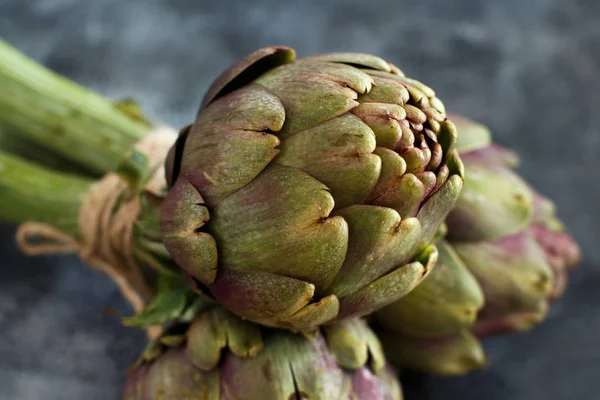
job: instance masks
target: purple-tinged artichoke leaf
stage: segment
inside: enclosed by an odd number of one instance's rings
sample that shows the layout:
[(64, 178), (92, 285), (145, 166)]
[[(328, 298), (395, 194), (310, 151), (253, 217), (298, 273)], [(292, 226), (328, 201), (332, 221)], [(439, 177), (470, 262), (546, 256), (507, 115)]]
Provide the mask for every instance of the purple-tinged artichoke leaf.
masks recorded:
[(409, 78), (405, 76), (398, 76), (394, 78), (396, 78), (405, 85), (406, 85), (410, 92), (412, 90), (416, 92), (417, 91), (421, 92), (425, 96), (430, 99), (435, 99), (435, 91), (423, 83), (414, 79)]
[[(296, 331), (302, 330), (293, 323), (311, 321), (309, 329), (326, 322), (336, 316), (339, 308), (335, 297), (326, 297), (315, 303), (310, 303), (313, 299), (315, 288), (313, 284), (285, 276), (256, 271), (237, 271), (222, 267), (219, 272), (217, 279), (211, 289), (213, 294), (218, 301), (236, 314), (254, 321), (259, 321), (265, 325), (272, 326), (284, 326), (291, 330)], [(305, 312), (305, 306), (309, 309), (309, 313)]]
[(276, 135), (268, 133), (280, 131), (285, 119), (285, 111), (278, 99), (259, 85), (249, 85), (218, 100), (201, 113), (188, 136), (183, 153), (180, 173), (190, 181), (203, 196), (208, 204), (213, 206), (251, 181), (264, 169), (279, 152), (276, 148), (280, 143)]
[[(426, 170), (429, 171), (437, 171), (441, 164), (443, 157), (443, 150), (440, 144), (438, 143), (433, 143), (431, 146), (431, 158), (427, 166)], [(443, 166), (447, 168), (445, 165)]]
[(237, 357), (227, 357), (220, 366), (222, 390), (226, 398), (275, 400), (284, 399), (344, 399), (342, 391), (349, 393), (349, 386), (344, 384), (345, 379), (343, 371), (337, 366), (333, 357), (328, 351), (325, 343), (322, 337), (318, 337), (313, 341), (306, 340), (304, 336), (280, 333), (275, 333), (266, 341), (264, 350), (259, 352), (256, 357), (249, 359), (241, 359)]
[(406, 336), (401, 336), (396, 332), (381, 329), (378, 333), (387, 357), (391, 363), (398, 367), (441, 375), (460, 375), (486, 366), (487, 362), (482, 345), (473, 334), (467, 330), (462, 331), (454, 335), (440, 338), (417, 338)]
[(335, 203), (326, 186), (307, 174), (294, 168), (272, 164), (250, 183), (218, 204), (213, 210), (210, 230), (219, 245), (220, 262), (233, 270), (271, 273), (310, 282), (316, 286), (317, 295), (330, 283), (342, 265), (348, 247), (348, 229), (346, 221), (340, 216), (329, 217)]
[(475, 322), (478, 312), (484, 304), (483, 293), (476, 280), (447, 242), (443, 241), (437, 243), (439, 254), (437, 265), (420, 284), (404, 297), (375, 313), (375, 319), (380, 326), (398, 332), (402, 335), (418, 337), (436, 337), (450, 335), (469, 327)]
[(200, 111), (203, 111), (209, 104), (223, 96), (239, 88), (248, 84), (267, 71), (295, 60), (295, 50), (284, 46), (274, 46), (260, 49), (254, 52), (232, 65), (226, 70), (211, 84), (202, 101)]
[(399, 154), (392, 150), (382, 147), (377, 147), (374, 152), (381, 160), (382, 166), (378, 184), (374, 192), (376, 193), (380, 191), (379, 186), (394, 186), (392, 182), (388, 183), (388, 181), (398, 179), (404, 175), (406, 171), (406, 162)]
[(482, 338), (502, 334), (511, 333), (517, 331), (527, 331), (540, 324), (546, 318), (549, 306), (548, 301), (540, 301), (537, 306), (527, 311), (511, 313), (505, 315), (491, 316), (490, 317), (482, 316), (473, 327), (472, 331), (477, 337)]
[(456, 146), (457, 150), (462, 154), (487, 147), (491, 144), (491, 134), (489, 129), (484, 125), (462, 116), (451, 114), (447, 116), (455, 125), (458, 132), (458, 140)]
[(474, 241), (495, 240), (524, 230), (530, 224), (533, 214), (533, 194), (529, 187), (518, 175), (507, 169), (467, 160), (465, 164), (468, 172), (466, 176), (462, 193), (446, 221), (449, 229), (448, 236), (450, 241)]
[[(380, 77), (394, 79), (401, 83), (406, 87), (408, 91), (413, 93), (413, 96), (419, 92), (430, 99), (426, 100), (431, 104), (431, 100), (435, 99), (435, 92), (431, 88), (420, 82), (399, 74), (392, 74), (380, 71), (374, 70), (365, 70), (368, 74), (374, 77)], [(441, 101), (436, 101), (436, 108), (439, 112), (443, 110), (443, 104), (441, 108), (440, 105)], [(418, 95), (417, 98), (421, 98)], [(416, 97), (412, 97), (413, 99)]]
[(401, 219), (399, 214), (392, 209), (383, 207), (364, 205), (354, 205), (338, 211), (337, 216), (341, 217), (348, 223), (349, 235), (348, 251), (343, 264), (331, 285), (327, 288), (327, 292), (342, 297), (346, 296), (372, 282), (398, 266), (403, 265), (410, 261), (418, 252), (421, 233), (420, 222), (414, 218)]
[[(426, 114), (422, 110), (417, 107), (410, 104), (403, 105), (403, 107), (406, 113), (406, 119), (411, 122), (417, 124), (422, 124), (426, 122), (427, 118)], [(409, 94), (411, 92), (409, 88)]]
[(344, 368), (354, 370), (364, 366), (370, 361), (369, 367), (377, 374), (381, 372), (385, 365), (385, 359), (381, 346), (374, 333), (368, 327), (364, 321), (358, 318), (352, 318), (324, 326), (323, 331), (330, 350), (336, 359), (337, 363)]
[(532, 224), (537, 225), (543, 225), (546, 229), (558, 232), (564, 232), (564, 226), (560, 220), (556, 217), (556, 205), (549, 199), (532, 189), (533, 195), (533, 209)]
[(426, 194), (426, 188), (422, 181), (416, 176), (412, 174), (405, 174), (407, 168), (405, 160), (396, 153), (388, 149), (378, 147), (374, 152), (382, 159), (382, 167), (379, 181), (368, 198), (367, 203), (379, 206), (392, 208), (398, 212), (402, 218), (415, 217)]
[(437, 177), (436, 176), (433, 172), (429, 171), (422, 171), (424, 172), (419, 172), (414, 175), (423, 183), (425, 196), (427, 196), (432, 192), (435, 187), (437, 181)]
[(189, 327), (187, 333), (187, 345), (186, 354), (189, 360), (198, 368), (205, 371), (209, 371), (216, 367), (220, 360), (222, 350), (227, 347), (227, 335), (226, 330), (223, 326), (218, 314), (208, 312), (200, 315)]
[(193, 136), (213, 135), (220, 134), (224, 131), (247, 131), (264, 133), (269, 132), (278, 132), (284, 124), (286, 119), (286, 111), (278, 97), (259, 84), (252, 83), (225, 96), (214, 103), (200, 114), (193, 125)]
[(253, 357), (264, 348), (259, 326), (238, 318), (221, 308), (217, 308), (201, 314), (189, 327), (187, 333), (187, 355), (195, 366), (205, 371), (209, 371), (217, 366), (220, 360), (223, 349), (228, 349), (238, 357)]
[(394, 149), (402, 137), (403, 133), (401, 126), (402, 121), (406, 118), (406, 113), (403, 107), (396, 104), (376, 103), (362, 103), (350, 111), (362, 120), (367, 125), (370, 127), (375, 135), (377, 146), (392, 149)]
[(529, 228), (539, 246), (544, 250), (548, 262), (554, 269), (563, 270), (567, 270), (576, 266), (581, 260), (581, 251), (578, 245), (568, 233), (554, 230), (544, 225), (534, 224)]
[(396, 373), (390, 367), (386, 367), (379, 375), (366, 368), (362, 368), (355, 371), (351, 374), (352, 390), (352, 395), (351, 399), (364, 400), (403, 400), (402, 390), (396, 377)]
[(414, 147), (412, 147), (402, 152), (401, 156), (406, 161), (407, 169), (407, 173), (416, 173), (423, 172), (428, 164), (430, 156), (431, 156), (430, 152)]
[[(437, 172), (436, 179), (436, 183), (434, 187), (433, 192), (437, 191), (443, 184), (447, 181), (450, 174), (450, 171), (447, 165), (443, 165), (441, 166), (440, 166)], [(462, 175), (458, 174), (457, 175), (462, 178)]]
[(335, 201), (335, 208), (341, 208), (354, 204), (362, 204), (372, 190), (380, 175), (381, 163), (380, 158), (373, 154), (376, 145), (375, 136), (369, 127), (354, 115), (343, 115), (288, 137), (281, 142), (279, 156), (275, 159), (275, 163), (300, 169), (317, 179), (329, 188)]
[(282, 139), (292, 134), (314, 126), (350, 111), (359, 104), (356, 100), (359, 93), (369, 92), (372, 84), (372, 77), (355, 68), (341, 64), (297, 63), (268, 72), (255, 81), (264, 86), (277, 96), (285, 107), (287, 119), (285, 125), (278, 135)]
[(444, 153), (443, 162), (449, 164), (449, 158), (453, 155), (458, 138), (458, 133), (455, 125), (451, 121), (447, 120), (440, 124), (440, 131), (437, 136), (438, 142), (441, 146)]
[(286, 327), (293, 331), (302, 331), (306, 334), (310, 334), (309, 331), (317, 329), (320, 326), (334, 319), (337, 315), (339, 311), (339, 300), (335, 295), (331, 295), (322, 298), (315, 302), (310, 303), (291, 316), (285, 321), (280, 323), (280, 326)]
[(454, 248), (468, 268), (479, 282), (486, 299), (486, 304), (481, 313), (481, 318), (486, 318), (530, 311), (537, 310), (541, 303), (545, 303), (552, 289), (553, 283), (553, 272), (547, 261), (544, 253), (531, 234), (527, 231), (493, 241), (468, 243), (454, 243)]
[(446, 116), (446, 111), (445, 107), (443, 103), (439, 98), (435, 97), (434, 97), (430, 99), (430, 105), (441, 114), (441, 115)]
[(421, 205), (422, 201), (425, 196), (425, 187), (421, 181), (413, 174), (405, 174), (394, 179), (388, 179), (376, 187), (372, 194), (372, 204), (383, 207), (387, 207), (394, 210), (403, 218), (415, 217)]
[(130, 372), (123, 395), (123, 400), (155, 400), (159, 399), (182, 400), (193, 398), (212, 400), (221, 400), (219, 378), (219, 371), (215, 370), (208, 372), (198, 370), (187, 357), (184, 348), (174, 348), (166, 351), (152, 363), (135, 369)]
[(160, 220), (162, 239), (176, 263), (187, 273), (207, 286), (215, 281), (217, 270), (217, 250), (214, 238), (210, 234), (200, 231), (211, 217), (200, 194), (184, 177), (179, 177), (169, 192), (162, 206)]
[(520, 161), (518, 155), (514, 152), (499, 145), (492, 143), (487, 147), (469, 152), (460, 153), (464, 160), (475, 163), (490, 164), (488, 165), (508, 168), (513, 168), (517, 167)]
[(438, 253), (435, 246), (430, 246), (424, 250), (421, 255), (417, 257), (418, 261), (403, 265), (359, 290), (343, 298), (340, 298), (340, 309), (338, 320), (348, 317), (365, 315), (388, 305), (409, 293), (423, 280), (435, 265), (437, 261)]
[(359, 95), (359, 100), (361, 104), (368, 103), (382, 103), (395, 104), (401, 106), (405, 104), (410, 98), (409, 93), (405, 86), (396, 80), (384, 77), (374, 76), (373, 79), (374, 84), (370, 92)]
[(553, 287), (549, 300), (554, 301), (562, 295), (566, 287), (568, 275), (568, 271), (578, 265), (581, 259), (581, 252), (579, 247), (572, 237), (568, 233), (549, 228), (545, 225), (541, 224), (533, 224), (529, 230), (544, 253), (546, 260), (554, 272)]
[(459, 155), (458, 151), (454, 150), (448, 157), (445, 162), (450, 174), (455, 174), (459, 176), (464, 179), (465, 175), (465, 167), (463, 162)]
[(440, 225), (446, 218), (448, 214), (453, 208), (459, 198), (463, 185), (463, 180), (457, 175), (452, 175), (446, 181), (434, 194), (429, 197), (421, 207), (416, 216), (422, 225), (422, 243), (425, 244), (431, 243), (433, 238), (436, 234)]

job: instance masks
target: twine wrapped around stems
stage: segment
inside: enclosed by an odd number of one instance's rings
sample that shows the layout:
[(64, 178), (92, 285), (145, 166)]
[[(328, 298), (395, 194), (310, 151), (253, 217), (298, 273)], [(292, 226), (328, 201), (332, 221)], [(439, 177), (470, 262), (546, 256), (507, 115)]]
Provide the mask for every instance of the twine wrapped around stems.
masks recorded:
[[(123, 200), (130, 189), (130, 183), (117, 173), (110, 172), (92, 186), (84, 198), (79, 213), (78, 222), (80, 237), (74, 237), (48, 224), (31, 221), (20, 224), (16, 234), (17, 243), (25, 254), (32, 255), (67, 253), (76, 252), (84, 262), (108, 275), (115, 283), (122, 294), (136, 312), (141, 311), (151, 298), (152, 291), (145, 279), (142, 270), (133, 257), (132, 240), (134, 224), (141, 210), (141, 206), (139, 196), (132, 196)], [(156, 194), (166, 185), (163, 164), (168, 151), (176, 140), (177, 132), (168, 127), (157, 127), (135, 144), (134, 149), (145, 155), (152, 174), (144, 186), (144, 190)]]

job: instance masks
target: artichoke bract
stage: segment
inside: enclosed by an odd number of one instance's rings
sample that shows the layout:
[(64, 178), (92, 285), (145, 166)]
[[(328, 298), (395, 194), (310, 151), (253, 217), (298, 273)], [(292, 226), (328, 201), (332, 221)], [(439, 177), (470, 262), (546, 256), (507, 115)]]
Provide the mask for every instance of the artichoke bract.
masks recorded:
[(484, 303), (484, 294), (476, 279), (449, 244), (445, 240), (437, 244), (439, 251), (439, 257), (436, 267), (422, 283), (405, 297), (378, 311), (374, 317), (377, 331), (390, 362), (402, 368), (447, 375), (460, 374), (486, 365), (486, 359), (483, 349), (471, 330)]
[(557, 219), (554, 205), (535, 190), (511, 169), (519, 162), (516, 154), (491, 142), (490, 132), (484, 125), (453, 115), (460, 137), (457, 147), (464, 162), (466, 174), (464, 188), (446, 221), (447, 233), (445, 240), (438, 243), (439, 259), (436, 267), (420, 285), (406, 296), (377, 312), (374, 319), (388, 358), (397, 366), (441, 374), (460, 374), (486, 365), (484, 351), (478, 339), (492, 334), (529, 329), (543, 320), (550, 303), (561, 295), (565, 287), (568, 269), (576, 265), (580, 257), (579, 247), (564, 230), (562, 223)]
[(465, 136), (458, 142), (468, 175), (465, 184), (464, 192), (447, 218), (448, 239), (467, 267), (479, 282), (486, 300), (474, 330), (481, 336), (498, 332), (528, 329), (543, 320), (550, 303), (562, 295), (565, 287), (568, 270), (578, 264), (581, 256), (579, 247), (565, 230), (561, 221), (557, 218), (554, 204), (536, 191), (512, 170), (518, 163), (518, 156), (509, 150), (491, 142), (488, 129), (466, 119), (457, 118)]
[(328, 54), (295, 60), (294, 50), (284, 47), (270, 47), (255, 52), (228, 69), (212, 85), (204, 99), (195, 123), (182, 131), (166, 162), (169, 191), (161, 212), (162, 239), (174, 260), (189, 276), (197, 289), (213, 298), (239, 316), (264, 325), (298, 331), (310, 330), (324, 323), (369, 313), (402, 297), (413, 289), (434, 265), (438, 254), (432, 241), (463, 186), (463, 166), (455, 149), (457, 138), (456, 128), (446, 117), (443, 104), (429, 87), (405, 76), (398, 68), (375, 56), (349, 53)]
[(358, 319), (348, 319), (310, 338), (284, 330), (267, 329), (243, 320), (218, 307), (203, 311), (190, 325), (177, 327), (166, 334), (146, 350), (139, 364), (130, 371), (123, 394), (123, 400), (195, 399), (228, 400), (288, 400), (292, 399), (363, 400), (402, 400), (401, 388), (391, 368), (386, 366), (379, 343), (364, 322)]

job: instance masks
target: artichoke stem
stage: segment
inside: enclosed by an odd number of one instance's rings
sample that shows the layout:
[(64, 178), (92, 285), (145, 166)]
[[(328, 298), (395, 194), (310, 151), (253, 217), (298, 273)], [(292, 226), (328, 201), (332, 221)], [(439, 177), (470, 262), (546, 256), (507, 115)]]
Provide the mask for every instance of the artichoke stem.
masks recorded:
[(135, 112), (130, 112), (102, 96), (52, 72), (36, 62), (22, 54), (0, 39), (0, 125), (5, 125), (15, 129), (21, 136), (50, 150), (64, 158), (99, 174), (114, 170), (122, 160), (125, 152), (151, 128)]
[(0, 151), (0, 220), (18, 223), (33, 221), (47, 223), (75, 237), (79, 237), (78, 220), (78, 212), (83, 198), (93, 181), (69, 174), (57, 172), (50, 169), (12, 155)]

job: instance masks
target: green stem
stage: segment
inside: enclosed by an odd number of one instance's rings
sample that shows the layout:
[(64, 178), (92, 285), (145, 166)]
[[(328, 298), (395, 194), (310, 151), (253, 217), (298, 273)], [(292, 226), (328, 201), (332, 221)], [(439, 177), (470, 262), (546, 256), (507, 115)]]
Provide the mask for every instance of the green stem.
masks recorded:
[(83, 197), (88, 190), (93, 181), (69, 174), (56, 172), (36, 164), (0, 151), (0, 220), (22, 223), (28, 221), (44, 222), (52, 225), (67, 233), (77, 237), (79, 233), (78, 224), (78, 214)]
[(95, 178), (99, 175), (97, 171), (93, 171), (60, 156), (46, 147), (27, 139), (24, 135), (18, 132), (11, 127), (0, 124), (0, 149), (5, 152), (16, 156), (56, 170)]
[[(0, 130), (7, 126), (0, 136), (0, 204), (0, 219), (17, 223), (28, 221), (45, 222), (77, 238), (79, 234), (78, 215), (82, 200), (93, 182), (79, 175), (102, 175), (110, 171), (131, 172), (123, 167), (132, 167), (135, 157), (124, 163), (126, 154), (137, 141), (150, 131), (150, 126), (132, 104), (117, 104), (46, 69), (0, 40)], [(141, 264), (173, 275), (172, 262), (157, 233), (157, 214), (159, 205), (154, 204), (142, 211), (134, 231), (134, 256)], [(55, 168), (78, 171), (76, 175), (49, 169), (49, 165)], [(43, 152), (49, 151), (60, 156), (56, 161)], [(63, 160), (70, 161), (69, 165), (62, 165)], [(28, 161), (22, 157), (32, 158), (34, 162)]]
[(54, 151), (63, 157), (100, 174), (114, 170), (134, 143), (149, 131), (149, 125), (133, 114), (125, 112), (108, 99), (50, 71), (22, 54), (0, 39), (0, 110), (0, 124), (7, 124), (32, 141)]

